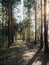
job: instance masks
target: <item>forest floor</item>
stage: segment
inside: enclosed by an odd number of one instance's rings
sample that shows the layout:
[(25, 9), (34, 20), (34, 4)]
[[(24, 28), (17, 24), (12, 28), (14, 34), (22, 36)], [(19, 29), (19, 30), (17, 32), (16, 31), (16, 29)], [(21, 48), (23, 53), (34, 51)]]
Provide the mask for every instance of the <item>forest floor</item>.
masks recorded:
[(49, 53), (45, 53), (43, 48), (41, 51), (39, 48), (40, 45), (38, 44), (34, 45), (34, 43), (23, 43), (23, 41), (21, 41), (17, 43), (10, 48), (5, 50), (1, 50), (0, 53), (0, 65), (49, 65)]

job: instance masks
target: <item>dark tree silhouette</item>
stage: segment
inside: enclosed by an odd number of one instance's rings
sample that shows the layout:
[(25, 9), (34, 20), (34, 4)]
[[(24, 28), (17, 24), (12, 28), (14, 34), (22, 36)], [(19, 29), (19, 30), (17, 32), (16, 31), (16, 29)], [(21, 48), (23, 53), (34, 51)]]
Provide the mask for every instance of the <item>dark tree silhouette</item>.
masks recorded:
[(41, 37), (40, 46), (41, 44), (40, 48), (43, 48), (43, 39), (42, 30), (43, 26), (42, 17), (42, 0), (41, 1)]
[(13, 34), (14, 36), (13, 31), (13, 26), (12, 15), (12, 0), (9, 0), (8, 9), (8, 20), (9, 18), (8, 25), (8, 49), (13, 42)]
[(48, 43), (47, 32), (47, 27), (46, 16), (46, 0), (44, 0), (44, 39), (45, 47), (45, 51), (49, 50), (48, 49)]
[(3, 27), (4, 15), (4, 8), (2, 3), (2, 48), (4, 45), (4, 32)]

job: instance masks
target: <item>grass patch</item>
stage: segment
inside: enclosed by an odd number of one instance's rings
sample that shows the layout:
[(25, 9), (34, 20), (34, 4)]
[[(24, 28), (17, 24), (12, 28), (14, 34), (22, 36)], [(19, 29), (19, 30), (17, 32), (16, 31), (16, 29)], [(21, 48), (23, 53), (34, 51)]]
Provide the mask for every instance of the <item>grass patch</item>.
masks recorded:
[(2, 50), (0, 50), (0, 59), (7, 59), (12, 56), (14, 55), (18, 56), (17, 55), (19, 51), (19, 50), (16, 46), (15, 48), (11, 48)]

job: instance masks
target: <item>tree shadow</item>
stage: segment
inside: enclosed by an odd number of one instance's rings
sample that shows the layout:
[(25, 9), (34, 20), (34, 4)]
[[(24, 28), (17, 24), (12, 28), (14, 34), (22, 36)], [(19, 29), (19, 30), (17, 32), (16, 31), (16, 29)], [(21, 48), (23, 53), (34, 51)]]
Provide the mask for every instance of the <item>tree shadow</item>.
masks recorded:
[(44, 52), (43, 55), (42, 60), (42, 64), (40, 65), (47, 65), (47, 64), (49, 61), (49, 49), (48, 52)]
[(27, 64), (28, 65), (32, 65), (32, 64), (39, 55), (41, 51), (41, 49), (39, 49), (36, 53), (30, 60)]
[(28, 65), (32, 65), (36, 59), (36, 61), (40, 61), (41, 63), (41, 65), (47, 65), (49, 62), (49, 49), (48, 52), (42, 52), (40, 48), (36, 53), (29, 61), (27, 64)]
[[(8, 49), (0, 50), (0, 65), (7, 65), (8, 61), (11, 60), (10, 58), (12, 58), (13, 56), (14, 58), (18, 56), (18, 53), (19, 53), (19, 49), (16, 47), (15, 48), (7, 48)], [(9, 63), (11, 63), (10, 61)], [(14, 57), (15, 56), (15, 57)], [(17, 61), (17, 60), (16, 60)]]
[(28, 49), (32, 49), (35, 48), (37, 44), (35, 46), (35, 41), (33, 41), (29, 43), (25, 43), (25, 45), (26, 45), (30, 48)]

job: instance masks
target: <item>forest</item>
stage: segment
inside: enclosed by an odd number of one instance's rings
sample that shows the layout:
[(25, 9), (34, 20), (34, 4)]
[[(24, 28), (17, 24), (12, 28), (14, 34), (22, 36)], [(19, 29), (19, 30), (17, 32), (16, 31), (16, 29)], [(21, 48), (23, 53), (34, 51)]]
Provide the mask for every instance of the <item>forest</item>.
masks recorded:
[(0, 0), (0, 65), (49, 65), (49, 0)]

